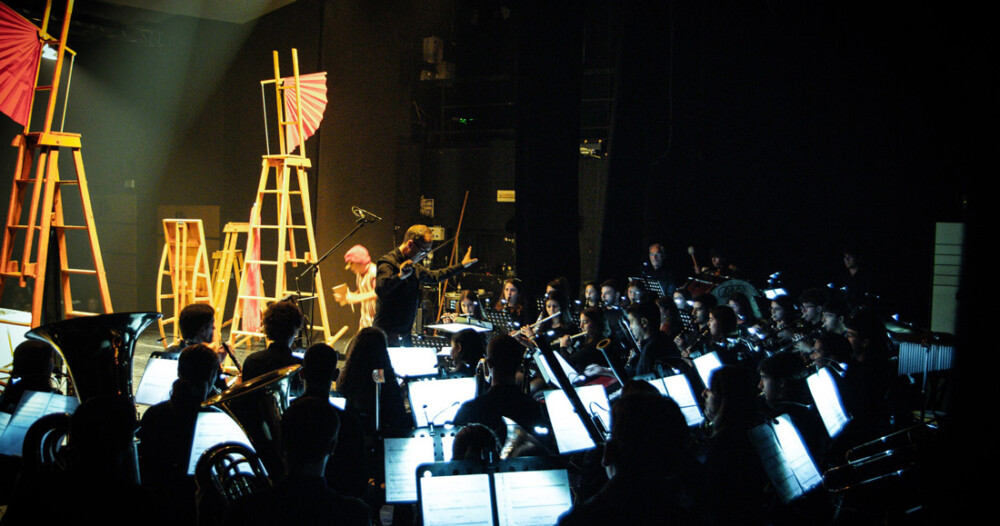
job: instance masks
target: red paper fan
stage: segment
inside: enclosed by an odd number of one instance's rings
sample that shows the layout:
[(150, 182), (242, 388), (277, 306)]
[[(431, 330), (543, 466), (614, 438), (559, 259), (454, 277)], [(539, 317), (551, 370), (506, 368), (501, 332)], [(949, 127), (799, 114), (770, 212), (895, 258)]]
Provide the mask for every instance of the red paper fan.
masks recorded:
[(4, 4), (0, 2), (0, 110), (23, 126), (28, 122), (35, 79), (42, 43), (38, 36), (38, 28)]
[[(305, 139), (311, 137), (320, 126), (327, 103), (326, 72), (319, 72), (299, 76), (299, 88), (302, 105), (302, 123)], [(296, 99), (294, 89), (286, 89), (284, 93), (285, 120), (294, 122), (296, 113)], [(286, 128), (286, 138), (287, 152), (290, 153), (298, 147), (300, 143), (297, 126), (289, 124)], [(287, 77), (282, 79), (283, 86), (293, 86), (295, 77)]]

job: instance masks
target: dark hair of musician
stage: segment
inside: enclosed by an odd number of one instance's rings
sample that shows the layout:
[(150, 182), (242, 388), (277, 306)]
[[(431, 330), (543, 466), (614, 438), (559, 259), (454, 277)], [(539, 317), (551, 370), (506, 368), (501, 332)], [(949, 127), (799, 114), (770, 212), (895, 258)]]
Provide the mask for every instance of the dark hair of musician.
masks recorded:
[(415, 244), (421, 244), (426, 236), (426, 234), (431, 232), (431, 230), (428, 226), (420, 224), (409, 227), (404, 235), (403, 243), (413, 240)]
[(523, 352), (523, 348), (517, 340), (507, 335), (501, 334), (492, 338), (487, 347), (487, 359), (489, 360), (494, 378), (509, 378), (515, 376), (520, 366)]
[(557, 302), (560, 308), (559, 318), (561, 326), (567, 327), (573, 324), (572, 314), (569, 308), (569, 303), (568, 296), (563, 291), (556, 289), (546, 294), (546, 301), (551, 300)]
[(460, 347), (458, 361), (462, 363), (457, 365), (473, 366), (477, 364), (479, 360), (485, 356), (486, 350), (486, 346), (483, 336), (473, 329), (464, 329), (452, 335), (450, 342), (453, 347), (457, 345)]
[(756, 321), (753, 308), (749, 299), (743, 292), (734, 292), (729, 296), (728, 300), (736, 303), (739, 309), (739, 317), (742, 317), (744, 324), (754, 325)]
[(617, 292), (621, 292), (617, 281), (613, 279), (607, 279), (600, 284), (601, 288), (608, 287), (613, 289)]
[(586, 317), (591, 323), (587, 336), (587, 340), (599, 340), (607, 337), (610, 333), (603, 310), (597, 307), (589, 307), (582, 312), (582, 315)]
[(695, 296), (692, 300), (693, 302), (697, 302), (701, 304), (703, 309), (710, 310), (718, 305), (718, 298), (710, 293), (705, 293)]
[(286, 468), (291, 469), (294, 465), (322, 460), (334, 451), (339, 431), (340, 421), (337, 411), (324, 397), (300, 397), (291, 403), (281, 416), (281, 446), (286, 462)]
[(817, 306), (822, 307), (826, 304), (830, 296), (827, 292), (827, 289), (817, 287), (813, 287), (803, 291), (799, 298), (799, 305), (809, 303)]
[(304, 318), (303, 314), (298, 305), (290, 301), (281, 301), (272, 304), (263, 312), (262, 323), (264, 333), (269, 340), (283, 343), (294, 336), (299, 329), (303, 326)]
[(135, 407), (126, 395), (103, 394), (88, 399), (79, 405), (71, 417), (70, 424), (70, 440), (76, 452), (88, 462), (100, 463), (123, 456), (133, 441), (133, 434), (137, 427), (137, 416)]
[(328, 397), (332, 382), (336, 379), (338, 372), (337, 364), (339, 356), (336, 350), (324, 343), (317, 343), (310, 346), (305, 352), (302, 369), (302, 376), (306, 386), (306, 394), (314, 394)]
[(731, 429), (738, 430), (747, 430), (760, 422), (761, 418), (757, 401), (759, 378), (755, 378), (751, 371), (744, 367), (726, 365), (714, 372), (711, 377), (710, 384), (710, 390), (715, 399), (716, 412), (712, 421), (712, 435)]
[(736, 330), (738, 326), (736, 314), (729, 306), (723, 305), (719, 305), (713, 308), (712, 308), (710, 313), (715, 319), (718, 326), (718, 333), (725, 336), (730, 334)]
[(383, 369), (387, 385), (395, 376), (388, 354), (386, 337), (383, 331), (374, 327), (366, 327), (359, 332), (350, 343), (348, 353), (348, 359), (338, 381), (338, 390), (345, 394), (373, 382), (371, 378), (372, 370)]
[(219, 358), (216, 352), (205, 344), (195, 344), (187, 347), (181, 351), (178, 360), (178, 378), (173, 384), (170, 394), (170, 398), (173, 403), (181, 407), (190, 409), (204, 401), (207, 391), (207, 386), (211, 386), (219, 375)]
[(178, 318), (178, 324), (183, 339), (188, 340), (195, 338), (214, 320), (215, 311), (209, 304), (195, 303), (187, 306), (182, 310)]
[(655, 301), (661, 313), (661, 328), (669, 338), (673, 338), (682, 331), (683, 325), (677, 305), (673, 299), (664, 295)]
[(628, 314), (633, 316), (637, 319), (642, 320), (646, 320), (648, 324), (648, 331), (651, 334), (659, 330), (661, 320), (659, 308), (654, 301), (643, 301), (639, 303), (634, 303), (628, 307)]
[(494, 461), (499, 459), (500, 453), (500, 443), (497, 434), (485, 425), (472, 423), (465, 426), (456, 434), (452, 446), (452, 460), (479, 460)]
[(15, 378), (28, 378), (37, 377), (44, 378), (47, 383), (54, 368), (54, 349), (48, 343), (36, 340), (25, 340), (14, 349), (11, 376)]
[(829, 298), (827, 302), (823, 304), (823, 311), (824, 313), (828, 312), (847, 319), (850, 314), (851, 308), (847, 301), (841, 295), (834, 295)]
[(662, 396), (650, 386), (652, 390), (641, 388), (629, 389), (612, 408), (612, 422), (611, 437), (608, 443), (610, 457), (605, 457), (614, 464), (617, 476), (639, 473), (654, 473), (661, 477), (676, 472), (684, 458), (682, 453), (686, 451), (690, 436), (685, 420), (677, 404), (669, 398)]
[(759, 364), (759, 372), (761, 376), (766, 376), (777, 382), (779, 388), (777, 401), (790, 401), (804, 403), (808, 402), (807, 387), (805, 381), (807, 370), (805, 364), (798, 353), (786, 352), (776, 354), (765, 359)]
[(648, 299), (649, 293), (645, 288), (644, 284), (639, 280), (633, 280), (628, 281), (627, 285), (626, 290), (634, 288), (638, 290), (639, 292), (640, 301), (644, 301)]
[(784, 309), (785, 322), (791, 322), (799, 317), (800, 313), (792, 298), (786, 294), (781, 294), (772, 299), (772, 302), (776, 303)]
[(547, 287), (550, 287), (558, 291), (560, 291), (568, 298), (570, 295), (570, 288), (568, 278), (560, 276), (547, 283)]
[[(845, 322), (848, 331), (856, 333), (857, 337), (852, 343), (852, 356), (859, 361), (877, 360), (881, 361), (888, 359), (890, 342), (886, 333), (885, 323), (870, 309), (861, 308), (856, 310)], [(851, 340), (850, 333), (847, 338)]]
[[(469, 314), (473, 317), (479, 320), (483, 320), (484, 318), (483, 312), (478, 293), (475, 291), (470, 289), (466, 289), (461, 291), (458, 302), (456, 306), (456, 311), (460, 314)], [(467, 299), (474, 302), (473, 313), (462, 313), (462, 302)]]
[(511, 284), (516, 292), (516, 298), (513, 305), (508, 305), (499, 300), (493, 303), (493, 310), (500, 311), (509, 310), (515, 316), (521, 315), (525, 307), (525, 295), (522, 289), (523, 285), (521, 280), (517, 278), (507, 278), (503, 283), (499, 297), (501, 300), (504, 299), (504, 290), (507, 284)]

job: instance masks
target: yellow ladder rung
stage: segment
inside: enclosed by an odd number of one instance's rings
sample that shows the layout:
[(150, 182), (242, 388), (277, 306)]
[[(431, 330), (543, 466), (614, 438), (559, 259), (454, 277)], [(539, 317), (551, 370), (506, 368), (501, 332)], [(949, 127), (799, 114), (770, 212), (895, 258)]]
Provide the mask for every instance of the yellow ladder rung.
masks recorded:
[(62, 272), (69, 274), (88, 275), (97, 275), (97, 270), (79, 269), (70, 269), (62, 269)]
[(75, 230), (86, 230), (87, 228), (86, 226), (76, 225), (55, 225), (56, 224), (52, 225), (52, 229)]
[(245, 263), (256, 264), (258, 264), (277, 265), (278, 261), (253, 260), (245, 260)]

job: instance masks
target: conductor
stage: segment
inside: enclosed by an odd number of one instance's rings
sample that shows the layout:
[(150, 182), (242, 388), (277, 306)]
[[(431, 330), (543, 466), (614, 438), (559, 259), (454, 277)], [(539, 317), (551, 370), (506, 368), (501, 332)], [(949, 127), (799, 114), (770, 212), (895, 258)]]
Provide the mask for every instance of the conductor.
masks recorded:
[(457, 275), (479, 260), (471, 258), (471, 246), (460, 263), (440, 270), (432, 271), (421, 265), (420, 261), (432, 251), (432, 231), (427, 225), (413, 225), (406, 231), (402, 244), (378, 259), (375, 290), (377, 297), (376, 310), (373, 325), (381, 329), (386, 333), (389, 346), (412, 346), (411, 331), (420, 298), (420, 284), (433, 284)]

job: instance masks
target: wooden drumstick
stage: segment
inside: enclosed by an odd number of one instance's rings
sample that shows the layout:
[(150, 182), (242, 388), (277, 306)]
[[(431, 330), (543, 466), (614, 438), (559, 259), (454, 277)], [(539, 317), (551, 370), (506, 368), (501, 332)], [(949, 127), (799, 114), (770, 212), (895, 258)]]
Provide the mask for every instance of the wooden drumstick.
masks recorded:
[(692, 259), (694, 267), (694, 273), (697, 275), (700, 271), (700, 267), (696, 259), (695, 254), (695, 249), (692, 245), (688, 247), (688, 252)]

